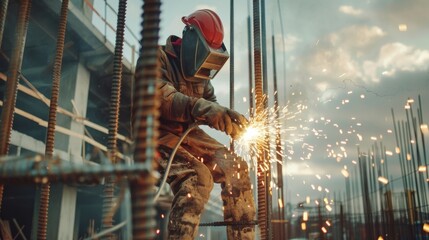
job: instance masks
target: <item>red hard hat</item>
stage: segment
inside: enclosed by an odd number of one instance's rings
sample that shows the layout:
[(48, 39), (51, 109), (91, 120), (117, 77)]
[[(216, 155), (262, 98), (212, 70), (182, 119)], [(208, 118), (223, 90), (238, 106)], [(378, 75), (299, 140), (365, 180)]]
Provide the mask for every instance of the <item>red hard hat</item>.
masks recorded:
[(217, 49), (221, 47), (223, 42), (223, 26), (221, 21), (219, 17), (216, 13), (211, 10), (207, 9), (201, 9), (203, 10), (198, 10), (186, 17), (182, 17), (182, 22), (186, 24), (187, 26), (192, 25), (199, 28), (205, 39), (210, 47)]

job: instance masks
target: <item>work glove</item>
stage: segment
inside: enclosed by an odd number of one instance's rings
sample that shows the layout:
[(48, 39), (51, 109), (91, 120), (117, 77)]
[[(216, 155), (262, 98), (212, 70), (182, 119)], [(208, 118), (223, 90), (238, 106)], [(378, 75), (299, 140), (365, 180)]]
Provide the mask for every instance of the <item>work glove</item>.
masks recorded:
[(234, 138), (242, 132), (248, 121), (243, 115), (235, 111), (222, 106), (217, 103), (213, 102), (201, 98), (196, 101), (191, 113), (195, 120), (203, 122), (211, 127), (224, 132)]

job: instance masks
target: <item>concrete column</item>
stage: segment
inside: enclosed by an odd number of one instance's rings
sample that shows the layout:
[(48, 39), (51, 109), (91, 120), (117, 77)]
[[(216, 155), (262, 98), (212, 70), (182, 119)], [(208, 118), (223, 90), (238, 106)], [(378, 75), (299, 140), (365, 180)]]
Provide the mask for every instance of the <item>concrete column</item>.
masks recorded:
[[(88, 17), (88, 19), (92, 20), (93, 12), (87, 5), (87, 3), (83, 0), (71, 0), (71, 3), (77, 7), (77, 8), (81, 10), (86, 17)], [(94, 0), (90, 0), (88, 1), (91, 5), (94, 4)]]
[[(71, 186), (61, 183), (56, 183), (51, 185), (48, 221), (48, 232), (47, 239), (74, 239), (74, 229), (76, 206), (77, 191), (76, 187)], [(88, 98), (90, 75), (89, 71), (80, 63), (71, 63), (67, 64), (63, 64), (63, 70), (61, 82), (59, 101), (59, 106), (73, 112), (75, 111), (71, 101), (73, 100), (78, 111), (78, 114), (84, 117), (86, 113)], [(56, 133), (55, 138), (55, 148), (68, 153), (68, 159), (61, 159), (65, 161), (73, 161), (77, 163), (82, 162), (82, 140), (78, 138), (65, 135), (60, 133)], [(82, 134), (84, 133), (84, 128), (83, 124), (77, 122), (69, 117), (57, 114), (57, 125), (67, 128), (75, 132)], [(40, 191), (36, 195), (34, 218), (32, 232), (32, 239), (36, 239), (37, 233), (37, 225)]]

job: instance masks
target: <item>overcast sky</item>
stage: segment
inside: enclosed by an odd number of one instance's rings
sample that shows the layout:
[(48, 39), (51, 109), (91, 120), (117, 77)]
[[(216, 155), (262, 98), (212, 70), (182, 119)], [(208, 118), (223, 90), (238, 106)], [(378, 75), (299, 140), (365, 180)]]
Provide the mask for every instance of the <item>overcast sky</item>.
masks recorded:
[[(275, 36), (276, 62), (279, 89), (280, 107), (289, 109), (286, 115), (295, 117), (283, 121), (283, 139), (285, 150), (284, 169), (288, 202), (304, 201), (307, 195), (316, 198), (327, 195), (333, 197), (334, 192), (339, 195), (344, 193), (344, 177), (340, 171), (345, 168), (352, 169), (356, 167), (352, 162), (357, 159), (358, 147), (366, 153), (374, 143), (385, 145), (388, 151), (395, 152), (395, 141), (392, 122), (391, 109), (394, 109), (397, 119), (406, 120), (404, 106), (408, 98), (422, 97), (424, 121), (428, 123), (429, 78), (428, 73), (429, 55), (428, 0), (422, 0), (281, 0), (277, 1), (266, 1), (267, 48), (269, 95), (273, 96), (272, 78), (273, 66), (271, 36)], [(179, 19), (198, 9), (208, 8), (217, 12), (223, 21), (225, 33), (225, 46), (230, 49), (230, 1), (166, 0), (162, 5), (160, 45), (171, 34), (180, 36), (184, 25)], [(251, 1), (235, 1), (235, 109), (248, 115), (248, 93), (247, 18)], [(229, 61), (213, 81), (219, 102), (229, 107)], [(138, 35), (140, 29), (140, 2), (128, 1), (127, 25)], [(395, 178), (399, 176), (398, 160), (395, 154), (387, 159), (391, 177)], [(221, 133), (210, 131), (212, 135), (227, 145), (229, 139)], [(306, 106), (300, 112), (297, 106)]]

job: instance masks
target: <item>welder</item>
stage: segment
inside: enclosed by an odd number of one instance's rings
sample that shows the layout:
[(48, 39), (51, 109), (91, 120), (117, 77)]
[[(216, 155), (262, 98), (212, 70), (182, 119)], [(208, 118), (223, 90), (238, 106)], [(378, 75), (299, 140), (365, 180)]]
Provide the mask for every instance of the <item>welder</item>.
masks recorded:
[[(163, 174), (170, 154), (183, 133), (192, 123), (199, 122), (234, 137), (242, 131), (247, 121), (245, 117), (239, 113), (217, 103), (212, 80), (229, 58), (228, 52), (223, 42), (224, 35), (222, 22), (217, 14), (213, 10), (202, 9), (182, 18), (184, 29), (181, 38), (173, 35), (168, 38), (165, 45), (160, 47), (161, 78), (158, 86), (161, 93), (159, 151), (161, 155), (160, 166), (160, 173)], [(254, 239), (254, 226), (247, 224), (253, 221), (255, 216), (255, 208), (247, 164), (243, 159), (230, 151), (222, 144), (210, 136), (202, 129), (198, 127), (190, 132), (179, 147), (168, 175), (167, 180), (174, 194), (168, 225), (168, 239), (194, 239), (197, 233), (200, 217), (208, 200), (214, 183), (221, 184), (221, 195), (224, 207), (224, 221), (228, 223), (227, 230), (228, 239)]]

